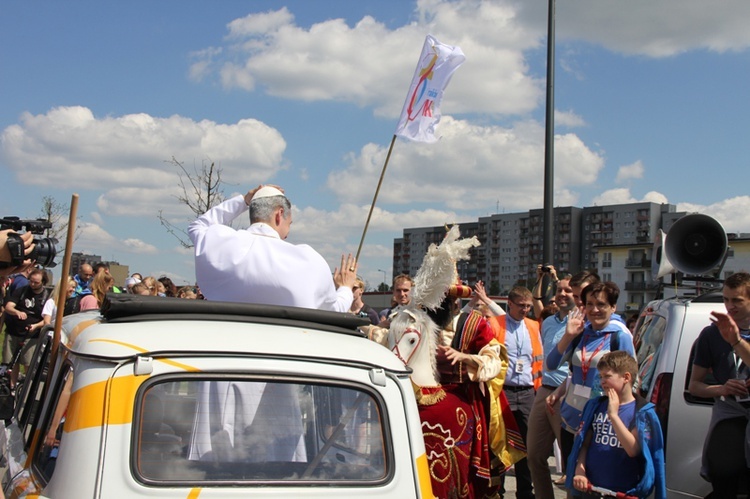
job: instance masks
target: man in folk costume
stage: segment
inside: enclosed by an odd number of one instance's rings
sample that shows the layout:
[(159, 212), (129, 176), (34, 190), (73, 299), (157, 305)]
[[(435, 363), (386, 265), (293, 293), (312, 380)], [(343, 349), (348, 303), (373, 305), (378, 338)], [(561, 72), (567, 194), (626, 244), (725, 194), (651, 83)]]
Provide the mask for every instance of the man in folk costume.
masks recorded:
[[(454, 226), (441, 244), (430, 248), (416, 277), (413, 302), (427, 310), (427, 314), (440, 329), (436, 362), (442, 391), (469, 403), (474, 422), (474, 428), (469, 455), (461, 457), (470, 459), (470, 479), (459, 491), (443, 491), (446, 495), (455, 492), (457, 497), (496, 497), (501, 475), (512, 465), (525, 457), (525, 447), (502, 390), (503, 382), (508, 365), (506, 347), (494, 339), (494, 332), (484, 317), (474, 309), (460, 314), (460, 298), (471, 296), (471, 288), (455, 284), (458, 280), (455, 263), (459, 259), (468, 259), (468, 248), (479, 245), (477, 238), (459, 240), (458, 226)], [(418, 395), (420, 414), (425, 422), (430, 420), (430, 411), (438, 409), (439, 393), (426, 396), (420, 391)], [(435, 485), (436, 477), (432, 477), (436, 495), (443, 497)]]
[[(509, 365), (503, 389), (507, 397), (510, 407), (522, 434), (524, 442), (526, 441), (529, 418), (537, 389), (541, 386), (542, 380), (544, 357), (543, 347), (538, 322), (525, 317), (532, 306), (532, 294), (526, 287), (516, 286), (508, 294), (508, 314), (497, 318), (501, 331), (495, 338), (507, 348)], [(516, 499), (534, 499), (534, 494), (531, 476), (527, 461), (524, 459), (515, 464), (515, 473), (517, 486)]]

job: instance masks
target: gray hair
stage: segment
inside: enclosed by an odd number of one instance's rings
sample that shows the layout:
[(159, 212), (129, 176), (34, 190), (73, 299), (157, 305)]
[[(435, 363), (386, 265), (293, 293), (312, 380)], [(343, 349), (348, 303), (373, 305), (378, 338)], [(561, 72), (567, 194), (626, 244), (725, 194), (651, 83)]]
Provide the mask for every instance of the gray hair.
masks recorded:
[(254, 199), (250, 202), (249, 209), (250, 223), (267, 222), (272, 218), (273, 214), (277, 208), (284, 208), (284, 218), (288, 220), (291, 215), (291, 204), (285, 196), (271, 196), (258, 199)]

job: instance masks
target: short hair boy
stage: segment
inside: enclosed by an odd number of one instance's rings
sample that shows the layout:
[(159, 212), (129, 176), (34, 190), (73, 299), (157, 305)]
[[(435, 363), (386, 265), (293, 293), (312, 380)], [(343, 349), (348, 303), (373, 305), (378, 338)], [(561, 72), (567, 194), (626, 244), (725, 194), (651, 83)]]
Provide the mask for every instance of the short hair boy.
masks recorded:
[(653, 492), (656, 499), (666, 498), (663, 440), (660, 424), (655, 412), (654, 405), (633, 394), (633, 384), (636, 379), (638, 368), (636, 360), (625, 351), (612, 351), (602, 356), (597, 365), (605, 396), (590, 400), (585, 406), (581, 425), (568, 463), (569, 474), (566, 486), (576, 495), (583, 493), (583, 497), (598, 497), (611, 491), (638, 497), (647, 497)]

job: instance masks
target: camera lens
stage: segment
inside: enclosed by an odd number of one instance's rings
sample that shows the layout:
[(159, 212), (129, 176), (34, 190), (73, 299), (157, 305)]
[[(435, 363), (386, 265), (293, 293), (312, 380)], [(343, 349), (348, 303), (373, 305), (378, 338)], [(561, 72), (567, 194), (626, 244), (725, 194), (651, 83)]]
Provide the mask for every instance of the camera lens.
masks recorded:
[(55, 259), (57, 252), (56, 245), (59, 241), (54, 238), (40, 238), (34, 237), (34, 242), (35, 246), (33, 251), (30, 253), (29, 258), (36, 261), (37, 264), (45, 268), (51, 268), (56, 266)]

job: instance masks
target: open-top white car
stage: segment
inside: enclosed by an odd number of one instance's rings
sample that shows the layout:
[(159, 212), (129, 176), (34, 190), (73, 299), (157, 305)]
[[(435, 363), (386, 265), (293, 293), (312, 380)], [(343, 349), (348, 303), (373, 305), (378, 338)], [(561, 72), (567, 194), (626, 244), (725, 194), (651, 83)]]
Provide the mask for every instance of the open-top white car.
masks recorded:
[(358, 330), (363, 320), (350, 315), (304, 309), (111, 294), (101, 312), (86, 312), (65, 317), (59, 350), (54, 347), (52, 329), (43, 334), (11, 420), (0, 438), (6, 468), (2, 483), (7, 497), (92, 498), (163, 497), (168, 498), (255, 497), (432, 497), (421, 426), (408, 370), (389, 350), (365, 338)]

